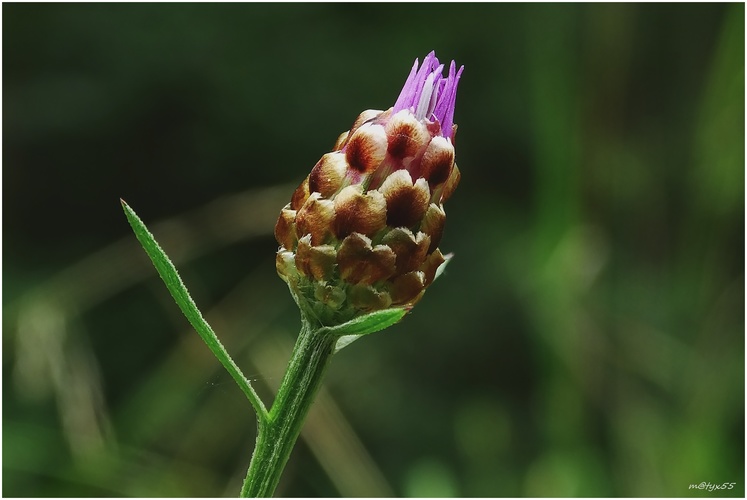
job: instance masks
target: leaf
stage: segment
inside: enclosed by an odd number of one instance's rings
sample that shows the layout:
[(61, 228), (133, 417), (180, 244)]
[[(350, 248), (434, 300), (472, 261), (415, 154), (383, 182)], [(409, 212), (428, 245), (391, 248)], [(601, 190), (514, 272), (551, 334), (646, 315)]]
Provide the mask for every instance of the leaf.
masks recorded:
[(343, 324), (332, 327), (323, 327), (322, 333), (339, 337), (335, 350), (337, 352), (362, 336), (367, 334), (374, 333), (389, 327), (400, 321), (408, 311), (408, 309), (402, 308), (392, 308), (367, 314), (356, 318)]
[(164, 283), (180, 309), (208, 347), (231, 375), (246, 395), (259, 414), (261, 418), (265, 418), (267, 413), (266, 409), (246, 378), (222, 345), (217, 336), (200, 312), (181, 279), (174, 265), (138, 216), (124, 201), (120, 200), (127, 218), (137, 238), (150, 258)]
[(337, 336), (350, 335), (358, 336), (376, 332), (391, 326), (401, 320), (408, 310), (404, 308), (392, 308), (374, 312), (360, 316), (343, 324), (332, 327), (323, 327), (323, 333)]

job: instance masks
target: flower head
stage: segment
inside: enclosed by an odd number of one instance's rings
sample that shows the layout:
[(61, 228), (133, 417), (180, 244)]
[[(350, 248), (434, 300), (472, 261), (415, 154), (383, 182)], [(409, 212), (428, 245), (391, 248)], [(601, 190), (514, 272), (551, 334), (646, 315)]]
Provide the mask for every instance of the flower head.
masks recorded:
[(412, 307), (420, 298), (446, 260), (438, 248), (446, 218), (443, 206), (458, 184), (460, 175), (455, 162), (454, 139), (456, 127), (453, 122), (457, 86), (463, 69), (451, 62), (447, 76), (443, 77), (443, 66), (431, 51), (420, 66), (416, 61), (394, 106), (385, 111), (367, 110), (360, 114), (349, 131), (339, 137), (332, 151), (321, 158), (281, 212), (274, 232), (280, 247), (277, 257), (277, 269), (301, 307), (325, 325), (346, 321), (359, 314), (393, 306)]

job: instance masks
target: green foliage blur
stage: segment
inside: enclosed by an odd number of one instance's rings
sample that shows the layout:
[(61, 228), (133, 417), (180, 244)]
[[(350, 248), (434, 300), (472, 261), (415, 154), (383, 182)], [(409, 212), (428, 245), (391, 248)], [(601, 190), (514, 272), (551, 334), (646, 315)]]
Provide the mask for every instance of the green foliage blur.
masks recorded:
[[(293, 301), (274, 269), (274, 221), (294, 188), (362, 110), (392, 106), (415, 58), (435, 49), (439, 57), (466, 65), (457, 100), (457, 158), (463, 181), (446, 208), (448, 219), (441, 249), (456, 254), (446, 272), (402, 324), (354, 343), (336, 357), (278, 490), (280, 496), (696, 496), (745, 496), (744, 248), (744, 4), (189, 4), (3, 4), (3, 496), (237, 496), (256, 437), (250, 404), (182, 317), (136, 241), (119, 206), (121, 196), (137, 211), (175, 262), (198, 305), (267, 403), (280, 381), (300, 322)], [(710, 492), (689, 487), (703, 482), (734, 487)]]

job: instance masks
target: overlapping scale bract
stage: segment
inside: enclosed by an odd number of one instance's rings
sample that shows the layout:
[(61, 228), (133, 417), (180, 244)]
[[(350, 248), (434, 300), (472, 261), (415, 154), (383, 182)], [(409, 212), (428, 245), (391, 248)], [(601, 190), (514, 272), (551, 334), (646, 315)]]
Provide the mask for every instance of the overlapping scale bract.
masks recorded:
[(326, 325), (348, 320), (360, 314), (395, 306), (412, 307), (421, 297), (445, 259), (438, 248), (446, 218), (442, 204), (451, 196), (459, 181), (459, 171), (455, 163), (452, 140), (456, 127), (444, 136), (438, 120), (418, 120), (410, 110), (402, 110), (394, 114), (390, 111), (367, 110), (360, 114), (350, 131), (341, 135), (333, 151), (324, 155), (294, 193), (289, 204), (283, 208), (276, 224), (275, 235), (280, 246), (276, 261), (278, 273), (289, 285), (297, 301)]

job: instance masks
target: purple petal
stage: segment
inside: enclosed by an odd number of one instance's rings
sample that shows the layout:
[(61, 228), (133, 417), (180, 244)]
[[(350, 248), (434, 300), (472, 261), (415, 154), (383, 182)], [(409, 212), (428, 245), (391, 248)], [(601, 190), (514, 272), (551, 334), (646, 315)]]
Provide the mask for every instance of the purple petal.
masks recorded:
[(413, 92), (413, 86), (419, 62), (417, 58), (416, 59), (409, 75), (397, 100), (394, 105), (393, 114), (400, 110), (408, 108), (410, 106), (409, 101)]
[(411, 101), (408, 107), (417, 105), (418, 102), (423, 91), (424, 84), (428, 76), (432, 71), (434, 62), (436, 65), (438, 62), (435, 56), (435, 51), (430, 52), (424, 60), (422, 65), (415, 78), (414, 84), (415, 86)]
[(448, 97), (441, 122), (442, 131), (442, 135), (448, 138), (452, 138), (453, 117), (454, 115), (457, 88), (464, 66), (461, 66), (452, 81), (450, 72), (450, 79), (453, 83), (450, 89), (449, 95), (444, 95), (445, 100)]
[(422, 90), (414, 113), (417, 118), (421, 120), (432, 113), (433, 107), (431, 104), (433, 102), (434, 92), (437, 88), (441, 73), (443, 69), (443, 65), (439, 65), (435, 70), (429, 73), (422, 87)]
[(434, 110), (434, 114), (442, 123), (447, 110), (454, 83), (455, 75), (455, 64), (453, 60), (450, 65), (448, 77), (444, 79), (444, 89), (440, 94), (439, 102), (438, 102)]
[(441, 125), (442, 135), (451, 139), (457, 87), (464, 67), (460, 67), (457, 73), (455, 61), (451, 61), (447, 78), (442, 76), (444, 65), (440, 63), (433, 50), (424, 58), (421, 66), (416, 60), (393, 107), (393, 114), (405, 109), (410, 109), (418, 119), (438, 120)]

